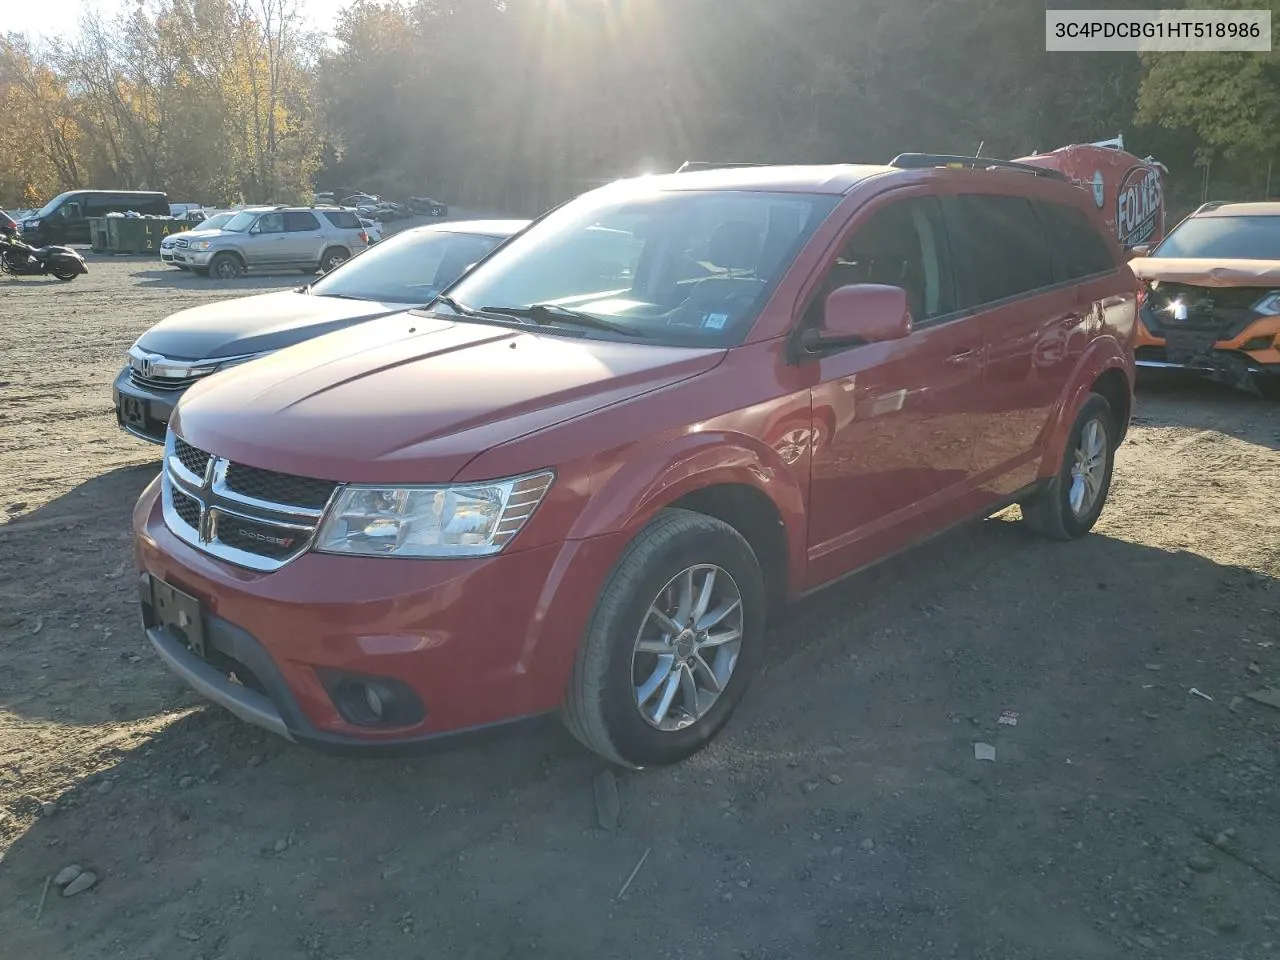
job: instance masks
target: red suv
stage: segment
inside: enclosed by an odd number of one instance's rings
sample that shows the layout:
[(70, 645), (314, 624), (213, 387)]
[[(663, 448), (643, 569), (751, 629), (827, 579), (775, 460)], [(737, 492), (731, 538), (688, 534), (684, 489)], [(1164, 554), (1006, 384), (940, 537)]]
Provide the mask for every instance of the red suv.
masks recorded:
[(406, 744), (558, 709), (586, 746), (629, 767), (676, 762), (702, 747), (728, 720), (759, 662), (769, 610), (962, 521), (1018, 503), (1031, 528), (1060, 540), (1086, 534), (1101, 512), (1131, 407), (1136, 282), (1083, 191), (1049, 170), (907, 154), (887, 165), (716, 168), (624, 181), (593, 191), (547, 214), (426, 307), (346, 329), (211, 377), (188, 391), (170, 424), (161, 476), (143, 493), (134, 515), (145, 626), (157, 653), (195, 688), (238, 715), (295, 741), (364, 747)]

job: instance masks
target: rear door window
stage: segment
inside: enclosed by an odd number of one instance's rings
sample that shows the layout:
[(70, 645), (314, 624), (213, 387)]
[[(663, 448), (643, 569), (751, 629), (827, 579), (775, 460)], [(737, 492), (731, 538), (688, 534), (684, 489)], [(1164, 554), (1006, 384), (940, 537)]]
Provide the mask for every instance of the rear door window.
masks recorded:
[(321, 228), (319, 222), (315, 216), (309, 212), (303, 211), (284, 213), (284, 232), (304, 232), (317, 231)]
[(970, 194), (943, 199), (954, 248), (964, 257), (964, 269), (960, 270), (962, 306), (975, 307), (1028, 294), (1055, 283), (1053, 264), (1045, 233), (1030, 201), (1022, 197)]
[(1105, 240), (1083, 212), (1067, 205), (1051, 202), (1037, 202), (1036, 205), (1052, 248), (1055, 264), (1055, 272), (1059, 280), (1073, 280), (1113, 271), (1116, 266), (1111, 250)]

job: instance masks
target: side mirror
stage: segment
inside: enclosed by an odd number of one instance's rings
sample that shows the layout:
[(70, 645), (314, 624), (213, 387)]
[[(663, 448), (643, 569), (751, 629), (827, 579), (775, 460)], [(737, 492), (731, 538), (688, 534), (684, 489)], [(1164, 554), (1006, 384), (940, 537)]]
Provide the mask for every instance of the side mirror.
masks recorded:
[(823, 321), (820, 327), (805, 329), (800, 345), (809, 353), (821, 353), (828, 350), (905, 338), (911, 333), (912, 321), (905, 292), (901, 287), (873, 284), (860, 284), (839, 287), (826, 297)]
[(1128, 251), (1128, 258), (1131, 259), (1139, 257), (1144, 257), (1148, 256), (1151, 250), (1150, 244), (1143, 243), (1132, 246)]

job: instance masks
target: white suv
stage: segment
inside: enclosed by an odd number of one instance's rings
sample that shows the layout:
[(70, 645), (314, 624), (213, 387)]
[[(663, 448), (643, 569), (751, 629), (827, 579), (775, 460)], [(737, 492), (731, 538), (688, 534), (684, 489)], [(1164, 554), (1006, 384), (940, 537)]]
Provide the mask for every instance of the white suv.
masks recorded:
[(184, 249), (175, 246), (173, 253), (175, 265), (189, 267), (194, 273), (227, 280), (241, 276), (246, 270), (271, 270), (298, 269), (308, 273), (326, 272), (367, 248), (370, 240), (355, 211), (343, 208), (279, 206), (243, 209), (216, 231), (192, 238)]

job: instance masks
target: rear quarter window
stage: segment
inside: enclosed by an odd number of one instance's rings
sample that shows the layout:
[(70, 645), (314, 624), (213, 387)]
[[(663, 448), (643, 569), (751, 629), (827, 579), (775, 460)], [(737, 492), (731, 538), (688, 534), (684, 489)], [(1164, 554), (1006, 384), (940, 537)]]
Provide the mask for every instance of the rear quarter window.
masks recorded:
[(999, 195), (969, 194), (943, 199), (954, 251), (962, 258), (959, 264), (963, 306), (971, 307), (1019, 296), (1054, 284), (1054, 274), (1050, 248), (1036, 211), (1027, 198)]
[(1055, 270), (1060, 280), (1073, 280), (1113, 271), (1116, 266), (1112, 251), (1105, 238), (1082, 211), (1066, 204), (1038, 201), (1036, 205), (1051, 245), (1055, 263)]
[(349, 211), (327, 211), (322, 215), (335, 227), (341, 229), (360, 229), (361, 225), (358, 217), (356, 213)]

